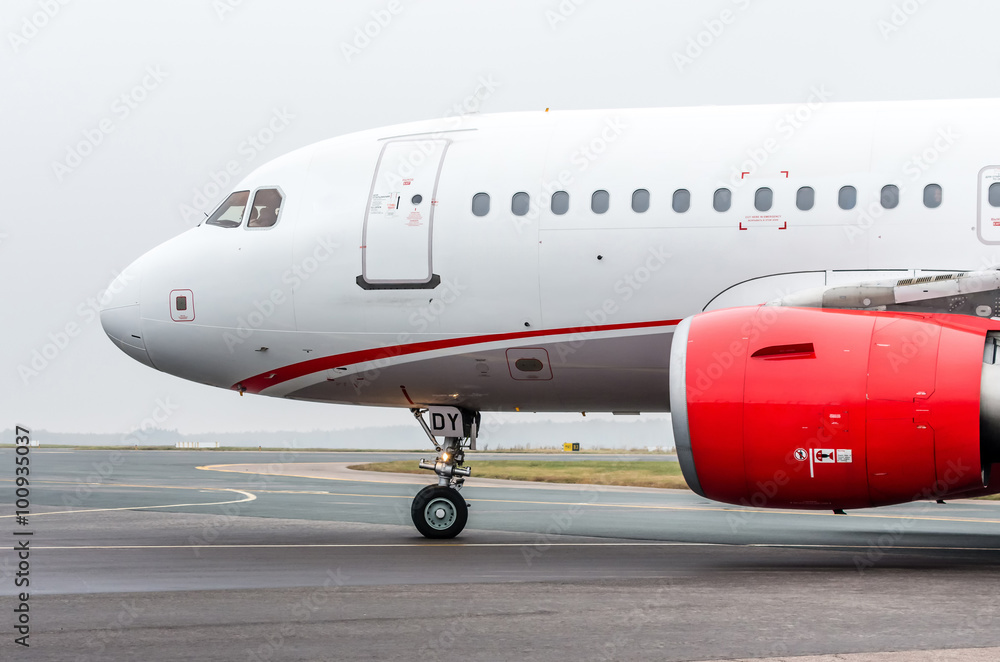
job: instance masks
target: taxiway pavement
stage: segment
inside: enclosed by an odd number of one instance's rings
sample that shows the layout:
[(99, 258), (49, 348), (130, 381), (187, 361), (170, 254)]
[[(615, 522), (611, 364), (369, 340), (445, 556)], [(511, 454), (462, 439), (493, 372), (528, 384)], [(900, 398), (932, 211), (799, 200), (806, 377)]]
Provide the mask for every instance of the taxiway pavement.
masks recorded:
[[(785, 658), (804, 655), (857, 654), (856, 661), (944, 660), (948, 654), (967, 662), (1000, 659), (1000, 502), (921, 503), (839, 515), (737, 508), (711, 503), (687, 491), (560, 486), (470, 480), (463, 493), (471, 505), (469, 528), (455, 541), (426, 541), (409, 524), (409, 501), (428, 478), (350, 472), (346, 463), (415, 457), (411, 454), (361, 454), (177, 451), (67, 451), (32, 449), (31, 651), (0, 640), (1, 659), (62, 660), (318, 660), (381, 659), (700, 660)], [(2, 449), (0, 461), (0, 502), (14, 510), (13, 451)], [(16, 558), (0, 556), (0, 592), (12, 618)], [(13, 516), (2, 514), (0, 529), (17, 529)], [(909, 658), (877, 657), (887, 651), (911, 651)]]

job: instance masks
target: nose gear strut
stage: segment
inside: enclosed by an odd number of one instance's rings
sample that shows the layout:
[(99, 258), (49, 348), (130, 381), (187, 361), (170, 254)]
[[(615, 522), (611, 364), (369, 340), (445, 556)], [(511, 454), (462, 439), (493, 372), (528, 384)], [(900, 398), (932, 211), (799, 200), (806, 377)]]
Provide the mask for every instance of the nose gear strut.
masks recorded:
[(457, 536), (466, 527), (469, 505), (459, 493), (466, 479), (471, 476), (471, 468), (463, 466), (465, 458), (465, 449), (475, 450), (479, 415), (462, 412), (464, 420), (471, 419), (468, 425), (463, 425), (462, 431), (468, 433), (465, 437), (448, 436), (440, 445), (422, 415), (428, 410), (416, 408), (411, 410), (438, 452), (434, 463), (421, 459), (419, 468), (434, 471), (438, 478), (437, 485), (427, 486), (418, 493), (411, 504), (411, 518), (418, 531), (427, 538), (445, 539)]

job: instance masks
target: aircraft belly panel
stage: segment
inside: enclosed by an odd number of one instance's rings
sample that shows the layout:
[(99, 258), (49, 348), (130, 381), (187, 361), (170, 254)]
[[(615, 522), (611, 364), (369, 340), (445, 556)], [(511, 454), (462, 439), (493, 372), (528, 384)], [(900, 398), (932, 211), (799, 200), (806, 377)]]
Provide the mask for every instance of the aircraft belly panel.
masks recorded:
[[(667, 378), (671, 333), (658, 332), (624, 337), (537, 343), (514, 348), (506, 347), (421, 358), (363, 370), (339, 377), (328, 373), (316, 376), (318, 381), (288, 393), (285, 397), (304, 400), (383, 406), (404, 406), (436, 404), (457, 405), (472, 409), (500, 411), (591, 411), (651, 412), (668, 410)], [(525, 379), (523, 375), (513, 375), (511, 366), (522, 353), (528, 362), (547, 355), (548, 361), (537, 380)]]

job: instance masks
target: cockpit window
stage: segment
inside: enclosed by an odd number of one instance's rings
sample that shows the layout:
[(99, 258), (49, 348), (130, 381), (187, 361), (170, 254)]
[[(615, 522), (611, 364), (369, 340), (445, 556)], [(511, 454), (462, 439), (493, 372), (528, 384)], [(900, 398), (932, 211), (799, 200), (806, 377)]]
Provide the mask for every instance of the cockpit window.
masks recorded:
[(233, 192), (217, 209), (205, 223), (211, 225), (228, 228), (232, 228), (237, 227), (241, 224), (243, 215), (249, 198), (249, 191)]
[(247, 225), (248, 228), (268, 228), (273, 226), (277, 223), (283, 200), (280, 190), (273, 188), (260, 189), (256, 192)]

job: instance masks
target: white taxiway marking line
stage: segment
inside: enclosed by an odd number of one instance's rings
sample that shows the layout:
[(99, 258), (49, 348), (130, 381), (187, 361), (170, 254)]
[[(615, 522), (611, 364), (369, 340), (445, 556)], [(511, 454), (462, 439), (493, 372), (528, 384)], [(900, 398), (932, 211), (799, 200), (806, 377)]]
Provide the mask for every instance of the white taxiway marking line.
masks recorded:
[[(792, 515), (814, 517), (845, 517), (831, 512), (806, 510), (754, 509), (719, 506), (679, 506), (628, 504), (570, 503), (551, 501), (534, 501), (491, 499), (475, 499), (469, 498), (468, 502), (499, 503), (564, 506), (585, 506), (607, 508), (647, 509), (677, 511), (726, 512), (746, 514), (779, 515)], [(348, 478), (263, 472), (227, 469), (223, 467), (244, 466), (239, 464), (202, 465), (195, 468), (199, 470), (281, 477), (307, 478), (316, 480), (403, 485), (411, 484)], [(926, 521), (961, 522), (1000, 524), (1000, 520), (935, 516), (920, 516), (880, 514), (851, 511), (849, 517), (860, 518)], [(381, 495), (325, 492), (332, 496), (345, 496), (375, 498), (412, 498), (404, 495)], [(605, 488), (613, 492), (615, 486), (580, 485), (585, 489)], [(491, 485), (482, 487), (505, 489), (517, 489), (521, 485), (508, 487)], [(274, 493), (297, 493), (294, 491), (274, 491)], [(262, 494), (268, 490), (256, 490)], [(316, 494), (320, 492), (301, 492)]]
[[(132, 510), (142, 510), (186, 507), (224, 505), (240, 503), (244, 503), (256, 500), (256, 495), (241, 490), (225, 488), (221, 488), (218, 490), (205, 490), (201, 488), (185, 488), (188, 489), (197, 489), (200, 491), (219, 491), (232, 492), (244, 495), (245, 498), (241, 499), (220, 502), (200, 503), (169, 504), (163, 505), (140, 506), (76, 510), (64, 511), (40, 512), (32, 513), (29, 517), (36, 518), (42, 516), (60, 515), (101, 512)], [(11, 518), (16, 517), (16, 515), (2, 515), (0, 518)]]
[[(805, 517), (846, 517), (831, 512), (802, 510), (763, 510), (721, 506), (679, 506), (648, 504), (629, 504), (489, 499), (471, 499), (466, 500), (471, 503), (489, 503), (577, 507), (634, 509), (672, 511), (718, 512), (758, 515), (792, 515)], [(98, 512), (104, 510), (130, 510), (207, 505), (222, 505), (252, 501), (257, 497), (245, 491), (228, 488), (213, 488), (155, 485), (120, 484), (97, 484), (101, 487), (115, 488), (120, 487), (137, 487), (153, 489), (163, 489), (235, 492), (253, 497), (238, 501), (198, 504), (184, 504), (153, 506), (138, 506), (122, 508), (69, 511), (35, 514), (67, 514), (75, 512)], [(968, 517), (950, 517), (927, 515), (886, 514), (852, 511), (847, 517), (853, 518), (991, 524), (1000, 524), (1000, 520)], [(253, 490), (259, 494), (293, 494), (380, 499), (413, 499), (407, 495), (394, 495), (343, 493), (309, 490)], [(1000, 502), (974, 502), (974, 505), (997, 508)], [(79, 485), (75, 483), (59, 481), (37, 481), (41, 483)], [(16, 517), (13, 515), (2, 515), (0, 519)], [(1, 478), (0, 482), (13, 482)]]
[[(814, 517), (846, 517), (830, 512), (802, 510), (763, 510), (716, 506), (679, 506), (644, 504), (628, 504), (490, 499), (466, 499), (469, 502), (580, 507), (683, 511), (718, 512), (760, 515), (790, 515)], [(257, 499), (256, 495), (238, 489), (125, 484), (96, 484), (101, 487), (138, 487), (152, 489), (168, 489), (234, 492), (245, 495), (245, 499), (224, 502), (144, 506), (37, 513), (33, 516), (77, 513), (170, 508), (175, 507), (208, 506), (249, 502)], [(949, 517), (925, 515), (883, 514), (853, 511), (847, 517), (855, 518), (990, 524), (1000, 524), (1000, 520), (965, 517)], [(259, 493), (324, 495), (342, 497), (385, 499), (413, 499), (406, 495), (389, 495), (281, 490), (254, 490)], [(38, 481), (50, 484), (79, 484), (60, 481)], [(1000, 505), (986, 502), (976, 502), (980, 506)], [(14, 515), (0, 515), (0, 519), (16, 517)], [(0, 482), (13, 482), (7, 479)]]

